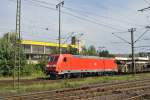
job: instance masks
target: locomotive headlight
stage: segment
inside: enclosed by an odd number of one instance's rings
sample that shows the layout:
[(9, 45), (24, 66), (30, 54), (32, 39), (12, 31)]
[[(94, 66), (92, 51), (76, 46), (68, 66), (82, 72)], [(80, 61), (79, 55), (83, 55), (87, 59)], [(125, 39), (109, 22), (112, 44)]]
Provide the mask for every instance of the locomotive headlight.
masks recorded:
[(49, 65), (46, 65), (46, 67), (49, 67)]
[(53, 65), (53, 67), (56, 67), (56, 65)]

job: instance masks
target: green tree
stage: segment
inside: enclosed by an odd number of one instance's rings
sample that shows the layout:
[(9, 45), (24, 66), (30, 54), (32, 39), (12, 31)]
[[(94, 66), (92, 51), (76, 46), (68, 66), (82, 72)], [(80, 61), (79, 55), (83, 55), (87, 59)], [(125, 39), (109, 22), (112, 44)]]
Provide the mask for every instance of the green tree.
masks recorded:
[(76, 48), (71, 47), (73, 46), (69, 46), (69, 54), (77, 55), (78, 53), (78, 49)]
[(55, 47), (51, 49), (51, 54), (58, 54), (59, 52), (58, 48), (56, 47)]
[(37, 70), (39, 70), (43, 72), (45, 71), (45, 68), (48, 63), (48, 56), (44, 55), (43, 55), (41, 59), (38, 61), (40, 63), (36, 64), (37, 68)]
[[(17, 47), (13, 44), (15, 44), (15, 39), (16, 41), (15, 37), (15, 33), (6, 33), (0, 40), (0, 75), (7, 76), (11, 76), (13, 71), (13, 69), (15, 65), (15, 51), (16, 53), (16, 59), (19, 59), (18, 50), (20, 49), (16, 48)], [(25, 59), (25, 54), (24, 56), (23, 51), (21, 47), (20, 50), (20, 55), (21, 61), (20, 63), (22, 67), (21, 69), (23, 69), (23, 65), (24, 66), (26, 62)], [(19, 41), (17, 40), (16, 42), (18, 43)], [(18, 63), (16, 60), (16, 64)]]
[(93, 56), (97, 55), (97, 53), (95, 48), (92, 44), (88, 49), (88, 54), (89, 56)]
[(110, 54), (108, 50), (102, 50), (104, 51), (100, 51), (99, 54), (100, 57), (114, 57), (114, 55)]
[(84, 55), (88, 55), (88, 51), (85, 45), (84, 47), (83, 45), (81, 53), (79, 54)]
[(143, 52), (139, 52), (138, 56), (139, 55), (141, 57), (148, 56)]
[(83, 55), (94, 56), (98, 55), (97, 54), (95, 47), (92, 45), (87, 48), (86, 46), (84, 46), (82, 48), (82, 50), (80, 54)]

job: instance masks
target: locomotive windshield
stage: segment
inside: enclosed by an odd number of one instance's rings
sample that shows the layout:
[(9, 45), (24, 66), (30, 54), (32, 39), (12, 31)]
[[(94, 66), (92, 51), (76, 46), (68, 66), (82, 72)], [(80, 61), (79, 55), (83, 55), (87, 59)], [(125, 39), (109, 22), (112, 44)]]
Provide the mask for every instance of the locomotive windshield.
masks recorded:
[(49, 62), (57, 62), (57, 61), (59, 57), (60, 56), (50, 56), (49, 58)]

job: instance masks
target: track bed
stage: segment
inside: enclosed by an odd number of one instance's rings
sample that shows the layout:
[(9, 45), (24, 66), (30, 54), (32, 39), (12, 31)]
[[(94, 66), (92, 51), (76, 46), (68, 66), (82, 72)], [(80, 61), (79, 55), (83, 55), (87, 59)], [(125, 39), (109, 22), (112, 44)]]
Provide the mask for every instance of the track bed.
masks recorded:
[(132, 81), (121, 82), (107, 83), (85, 86), (79, 88), (63, 89), (63, 90), (47, 91), (41, 92), (29, 94), (24, 95), (14, 96), (3, 98), (3, 100), (141, 100), (141, 98), (145, 100), (150, 100), (150, 79), (148, 78), (149, 79), (144, 79), (140, 80)]

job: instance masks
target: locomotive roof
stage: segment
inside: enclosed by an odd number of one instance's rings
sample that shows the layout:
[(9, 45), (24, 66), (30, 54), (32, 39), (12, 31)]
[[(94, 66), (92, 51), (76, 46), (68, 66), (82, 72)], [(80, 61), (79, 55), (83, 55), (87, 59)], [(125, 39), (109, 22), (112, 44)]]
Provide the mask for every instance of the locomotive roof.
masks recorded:
[(105, 57), (93, 56), (89, 56), (77, 55), (73, 55), (73, 57), (80, 58), (88, 58), (101, 59), (112, 59), (114, 58)]
[(50, 56), (54, 56), (65, 55), (69, 55), (75, 58), (87, 58), (100, 59), (114, 59), (116, 58), (104, 57), (94, 56), (90, 56), (78, 55), (66, 54), (53, 54)]

